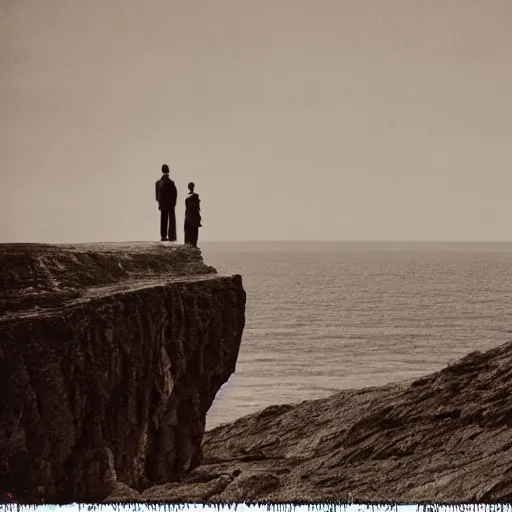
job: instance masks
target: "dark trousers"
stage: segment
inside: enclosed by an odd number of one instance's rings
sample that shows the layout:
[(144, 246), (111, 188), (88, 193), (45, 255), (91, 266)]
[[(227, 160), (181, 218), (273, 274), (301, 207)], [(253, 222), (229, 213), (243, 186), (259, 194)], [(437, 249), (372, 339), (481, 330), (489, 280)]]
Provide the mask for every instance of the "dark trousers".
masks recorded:
[(160, 226), (161, 238), (167, 238), (171, 241), (176, 241), (177, 238), (176, 233), (176, 223), (175, 212), (174, 208), (167, 210), (161, 210), (161, 221)]
[(184, 228), (185, 238), (185, 242), (186, 244), (190, 244), (195, 247), (197, 247), (198, 237), (198, 235), (199, 227), (188, 224), (185, 224)]

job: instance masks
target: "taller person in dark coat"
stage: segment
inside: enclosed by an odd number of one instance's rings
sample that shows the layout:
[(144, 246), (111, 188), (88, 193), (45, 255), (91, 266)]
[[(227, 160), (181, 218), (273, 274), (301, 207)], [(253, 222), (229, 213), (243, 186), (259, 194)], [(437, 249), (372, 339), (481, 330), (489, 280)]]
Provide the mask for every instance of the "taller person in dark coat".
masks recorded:
[(169, 178), (169, 168), (165, 163), (162, 167), (162, 175), (161, 179), (157, 181), (155, 189), (156, 193), (156, 200), (158, 203), (161, 214), (160, 232), (161, 232), (161, 241), (176, 241), (177, 237), (176, 232), (176, 225), (175, 208), (177, 200), (177, 189), (175, 183)]

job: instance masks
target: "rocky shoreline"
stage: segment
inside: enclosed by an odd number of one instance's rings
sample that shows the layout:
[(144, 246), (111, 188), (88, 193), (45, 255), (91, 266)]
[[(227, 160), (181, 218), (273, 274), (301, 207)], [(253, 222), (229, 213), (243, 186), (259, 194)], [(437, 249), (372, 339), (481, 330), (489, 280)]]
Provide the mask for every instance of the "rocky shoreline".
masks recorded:
[(324, 399), (304, 402), (300, 404), (270, 407), (207, 432), (203, 444), (204, 457), (200, 466), (185, 476), (182, 481), (152, 487), (139, 494), (120, 485), (106, 501), (241, 502), (405, 502), (484, 503), (509, 502), (512, 498), (512, 406), (510, 402), (512, 387), (512, 342), (484, 353), (474, 352), (440, 371), (416, 380), (357, 390), (346, 390)]

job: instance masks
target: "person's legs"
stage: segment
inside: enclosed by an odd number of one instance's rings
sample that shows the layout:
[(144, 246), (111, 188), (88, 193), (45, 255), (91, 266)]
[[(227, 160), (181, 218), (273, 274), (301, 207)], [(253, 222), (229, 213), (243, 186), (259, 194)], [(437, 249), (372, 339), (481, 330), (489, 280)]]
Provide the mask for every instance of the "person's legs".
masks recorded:
[(161, 239), (166, 241), (167, 237), (168, 217), (168, 211), (164, 210), (161, 210), (161, 220), (160, 225)]
[(176, 227), (176, 223), (175, 210), (176, 209), (172, 208), (169, 211), (169, 216), (168, 233), (168, 237), (170, 241), (175, 241), (177, 240)]
[(198, 232), (199, 228), (195, 226), (196, 227), (191, 228), (191, 244), (195, 247), (197, 247), (198, 237)]
[(184, 243), (187, 244), (191, 243), (190, 240), (190, 227), (186, 224), (184, 224)]

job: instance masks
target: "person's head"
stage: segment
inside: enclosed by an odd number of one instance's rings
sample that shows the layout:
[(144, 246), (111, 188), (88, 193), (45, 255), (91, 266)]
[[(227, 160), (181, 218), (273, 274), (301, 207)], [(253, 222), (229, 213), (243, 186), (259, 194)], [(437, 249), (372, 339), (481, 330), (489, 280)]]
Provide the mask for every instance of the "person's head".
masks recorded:
[(163, 164), (161, 168), (163, 174), (169, 174), (169, 168), (167, 164)]
[(190, 192), (194, 192), (195, 184), (192, 182), (191, 181), (188, 185), (188, 188)]

